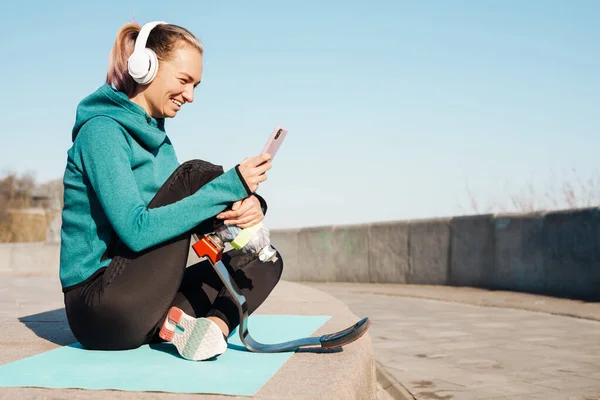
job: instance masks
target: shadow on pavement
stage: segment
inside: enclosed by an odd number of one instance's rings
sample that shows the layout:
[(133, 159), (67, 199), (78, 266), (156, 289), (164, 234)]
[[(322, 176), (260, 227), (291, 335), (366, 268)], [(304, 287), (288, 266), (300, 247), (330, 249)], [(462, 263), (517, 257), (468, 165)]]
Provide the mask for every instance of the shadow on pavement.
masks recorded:
[[(27, 316), (20, 317), (19, 321), (41, 338), (62, 346), (68, 345), (77, 342), (71, 331), (67, 321), (65, 309), (61, 308)], [(304, 347), (295, 351), (299, 353), (307, 353), (326, 354), (343, 352), (343, 348), (324, 349), (319, 347)], [(169, 344), (161, 343), (151, 343), (150, 347), (157, 350), (169, 353), (179, 356), (175, 347)], [(228, 348), (246, 352), (250, 351), (243, 346), (228, 343)]]
[[(320, 354), (325, 353), (336, 353), (344, 351), (342, 348), (325, 349), (318, 347), (304, 347), (296, 350), (295, 352), (302, 353), (316, 353)], [(228, 348), (240, 351), (247, 352), (251, 351), (242, 346), (230, 343), (228, 343)]]
[(66, 316), (65, 309), (62, 308), (26, 316), (20, 317), (19, 320), (22, 323), (39, 337), (61, 346), (67, 345), (76, 342), (68, 324)]

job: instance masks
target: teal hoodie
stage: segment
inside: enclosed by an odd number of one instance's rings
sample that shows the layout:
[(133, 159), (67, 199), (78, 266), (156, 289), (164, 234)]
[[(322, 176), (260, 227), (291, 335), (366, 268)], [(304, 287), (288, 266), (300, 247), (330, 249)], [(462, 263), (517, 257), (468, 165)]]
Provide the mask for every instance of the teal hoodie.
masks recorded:
[(203, 221), (216, 215), (236, 201), (247, 197), (250, 193), (236, 166), (210, 182), (188, 197), (169, 205), (151, 209), (146, 208), (158, 190), (179, 165), (174, 149), (164, 129), (164, 119), (154, 119), (124, 94), (105, 84), (81, 101), (77, 108), (75, 124), (72, 131), (72, 147), (68, 150), (64, 179), (64, 207), (62, 213), (60, 264), (60, 277), (63, 291), (80, 284), (108, 265), (112, 259), (102, 259), (113, 232), (133, 251), (140, 251), (170, 239), (190, 230)]

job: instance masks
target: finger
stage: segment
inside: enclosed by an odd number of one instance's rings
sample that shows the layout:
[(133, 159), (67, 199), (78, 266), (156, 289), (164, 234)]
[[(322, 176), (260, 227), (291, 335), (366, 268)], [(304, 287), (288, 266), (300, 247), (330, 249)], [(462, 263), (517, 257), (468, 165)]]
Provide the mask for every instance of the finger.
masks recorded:
[(239, 200), (235, 202), (234, 203), (232, 207), (232, 210), (236, 210), (241, 206), (242, 202), (243, 201)]
[(254, 192), (259, 189), (258, 188), (259, 184), (267, 180), (267, 176), (265, 175), (261, 175), (252, 179), (251, 183), (249, 184), (249, 188), (250, 186), (252, 192)]
[(258, 184), (259, 183), (261, 183), (267, 180), (267, 178), (268, 178), (266, 174), (262, 174), (264, 175), (260, 175), (255, 178), (255, 182)]
[(261, 154), (261, 160), (257, 165), (257, 166), (261, 166), (267, 163), (270, 163), (272, 159), (271, 155), (266, 153), (262, 153), (264, 154)]
[(237, 218), (244, 217), (250, 213), (252, 213), (255, 208), (252, 202), (243, 201), (239, 209), (235, 211), (231, 211), (224, 213), (224, 218), (227, 219), (233, 219)]
[(268, 179), (268, 175), (266, 173), (264, 174), (258, 175), (251, 178), (251, 182), (254, 184), (257, 184), (265, 181)]
[(264, 153), (260, 155), (252, 158), (248, 163), (254, 167), (256, 167), (268, 161), (272, 158), (268, 153)]
[(253, 213), (253, 214), (239, 218), (234, 220), (226, 221), (224, 222), (228, 225), (236, 225), (241, 227), (240, 224), (248, 224), (258, 219), (258, 217), (259, 217), (257, 213)]
[(256, 222), (254, 222), (259, 220), (259, 215), (257, 214), (253, 214), (246, 217), (235, 219), (237, 220), (232, 220), (229, 224), (227, 220), (224, 222), (228, 225), (236, 225), (240, 227), (241, 228), (243, 224), (246, 227), (251, 226), (256, 224)]
[(263, 153), (256, 157), (260, 159), (260, 163), (262, 163), (266, 162), (271, 161), (272, 157), (270, 154), (267, 153)]
[(253, 172), (258, 175), (261, 175), (272, 168), (272, 163), (269, 161), (255, 168)]
[(232, 218), (236, 218), (244, 214), (242, 210), (237, 210), (235, 211), (230, 211), (224, 212), (218, 215), (217, 217), (220, 219)]
[(240, 227), (244, 228), (253, 226), (257, 224), (263, 220), (265, 216), (264, 215), (261, 210), (252, 221), (246, 222), (241, 223)]
[(226, 211), (228, 212), (223, 212), (217, 215), (216, 217), (219, 219), (233, 218), (234, 216), (232, 212), (230, 211)]

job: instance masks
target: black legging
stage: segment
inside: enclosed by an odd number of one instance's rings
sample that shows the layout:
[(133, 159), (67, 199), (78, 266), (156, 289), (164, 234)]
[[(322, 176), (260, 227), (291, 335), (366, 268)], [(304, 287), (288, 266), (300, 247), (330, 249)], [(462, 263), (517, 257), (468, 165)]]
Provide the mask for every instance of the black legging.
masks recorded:
[[(143, 251), (135, 253), (118, 239), (110, 245), (106, 255), (113, 258), (108, 267), (84, 283), (65, 292), (65, 305), (68, 321), (75, 338), (87, 349), (115, 350), (136, 348), (143, 344), (163, 341), (158, 336), (158, 332), (171, 306), (177, 306), (190, 315), (197, 317), (217, 316), (228, 325), (230, 331), (239, 325), (239, 316), (235, 304), (207, 259), (186, 268), (192, 233), (204, 234), (212, 232), (213, 218), (203, 222), (194, 229), (170, 240)], [(282, 274), (283, 262), (280, 253), (276, 262), (261, 262), (255, 254), (246, 254), (235, 249), (223, 254), (223, 260), (246, 299), (249, 313), (254, 312), (264, 301), (278, 282)], [(223, 168), (201, 160), (191, 160), (179, 166), (159, 190), (147, 207), (154, 208), (173, 203), (194, 193), (201, 187), (223, 173)]]

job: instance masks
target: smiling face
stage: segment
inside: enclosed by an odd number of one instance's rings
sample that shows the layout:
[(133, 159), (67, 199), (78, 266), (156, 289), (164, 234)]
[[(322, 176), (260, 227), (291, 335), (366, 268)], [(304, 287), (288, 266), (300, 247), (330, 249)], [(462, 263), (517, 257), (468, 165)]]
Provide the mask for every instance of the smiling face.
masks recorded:
[(198, 50), (188, 45), (183, 44), (175, 49), (170, 60), (160, 62), (157, 74), (154, 80), (148, 85), (136, 96), (131, 100), (141, 105), (153, 118), (173, 118), (185, 103), (191, 103), (194, 99), (194, 90), (201, 80), (203, 69), (202, 55)]

